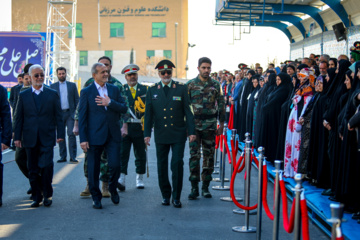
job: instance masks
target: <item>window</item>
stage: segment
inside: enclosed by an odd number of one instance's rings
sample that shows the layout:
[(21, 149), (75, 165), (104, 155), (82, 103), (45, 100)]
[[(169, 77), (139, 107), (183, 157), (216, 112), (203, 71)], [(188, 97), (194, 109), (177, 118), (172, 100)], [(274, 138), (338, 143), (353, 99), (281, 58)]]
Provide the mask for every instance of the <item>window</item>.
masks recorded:
[[(82, 35), (82, 23), (76, 23), (76, 28), (75, 32), (76, 30), (76, 37), (75, 35), (76, 38), (80, 38), (84, 37)], [(73, 37), (72, 36), (72, 33), (70, 29), (69, 34), (69, 38)]]
[(107, 51), (105, 51), (105, 56), (109, 57), (111, 60), (112, 63), (113, 59), (113, 51), (111, 50)]
[(147, 53), (146, 54), (149, 59), (155, 56), (155, 50), (147, 50)]
[(28, 24), (27, 29), (27, 31), (34, 32), (40, 32), (41, 28), (41, 24)]
[(80, 66), (87, 66), (88, 64), (88, 51), (80, 51)]
[(164, 50), (163, 52), (163, 56), (167, 59), (171, 59), (172, 57), (172, 50)]
[(153, 22), (152, 25), (152, 37), (166, 37), (166, 23), (164, 22)]
[(124, 23), (110, 23), (110, 37), (124, 37)]

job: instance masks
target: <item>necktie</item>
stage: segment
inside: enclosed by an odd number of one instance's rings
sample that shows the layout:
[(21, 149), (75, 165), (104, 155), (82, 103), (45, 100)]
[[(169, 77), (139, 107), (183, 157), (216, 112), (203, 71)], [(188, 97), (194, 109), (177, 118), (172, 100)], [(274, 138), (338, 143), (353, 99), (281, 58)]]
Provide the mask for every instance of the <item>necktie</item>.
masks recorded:
[(169, 89), (169, 88), (166, 84), (163, 89), (164, 89), (164, 92), (166, 96), (167, 96)]
[(132, 86), (130, 89), (130, 93), (131, 92), (133, 98), (135, 99), (136, 91)]

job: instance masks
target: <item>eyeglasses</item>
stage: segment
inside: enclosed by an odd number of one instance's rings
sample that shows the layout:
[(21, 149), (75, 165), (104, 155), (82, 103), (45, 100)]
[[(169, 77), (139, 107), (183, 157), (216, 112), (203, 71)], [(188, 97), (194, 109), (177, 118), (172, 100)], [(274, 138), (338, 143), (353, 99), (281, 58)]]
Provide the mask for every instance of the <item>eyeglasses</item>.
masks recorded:
[(166, 70), (159, 72), (162, 74), (160, 75), (165, 75), (166, 74), (171, 75), (172, 73), (172, 71), (170, 70)]
[(35, 74), (34, 77), (36, 78), (40, 77), (44, 77), (44, 74)]

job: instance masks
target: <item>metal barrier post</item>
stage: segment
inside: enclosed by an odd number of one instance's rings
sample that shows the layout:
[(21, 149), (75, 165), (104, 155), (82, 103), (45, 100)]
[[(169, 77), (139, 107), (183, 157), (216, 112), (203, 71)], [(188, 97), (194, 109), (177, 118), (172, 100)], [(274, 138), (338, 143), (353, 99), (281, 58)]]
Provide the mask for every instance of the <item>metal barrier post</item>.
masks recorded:
[[(251, 147), (252, 142), (250, 138), (250, 133), (246, 133), (245, 136), (245, 146), (244, 150), (245, 154), (245, 160), (244, 158), (245, 164), (245, 170), (247, 175), (248, 175), (247, 166), (246, 164), (249, 162), (249, 167), (250, 169), (252, 162), (251, 164), (252, 159), (250, 159)], [(235, 209), (234, 208), (233, 213), (243, 215), (245, 215), (247, 211), (249, 215), (255, 215), (257, 214), (257, 210), (246, 211), (242, 209)], [(244, 186), (244, 197), (246, 198), (247, 193), (246, 186), (246, 181), (245, 179)], [(248, 153), (247, 154), (246, 149), (248, 149)], [(246, 157), (247, 155), (248, 157), (248, 158)], [(250, 184), (249, 185), (250, 187)]]
[(344, 204), (338, 203), (332, 203), (330, 204), (331, 212), (331, 219), (329, 219), (326, 221), (333, 223), (332, 226), (332, 231), (331, 240), (335, 240), (340, 237), (341, 237), (342, 234), (341, 229), (341, 223), (346, 220), (344, 219), (343, 218), (344, 208)]
[(259, 173), (258, 180), (258, 199), (257, 204), (258, 202), (257, 221), (257, 229), (256, 234), (257, 232), (256, 238), (257, 240), (261, 240), (261, 236), (262, 220), (262, 199), (263, 179), (263, 161), (265, 161), (264, 152), (265, 154), (265, 148), (261, 147), (258, 148), (259, 155), (258, 160), (259, 158), (258, 175)]
[[(231, 152), (227, 154), (230, 154), (231, 158), (231, 163), (230, 180), (232, 176), (232, 175), (234, 171), (236, 158), (236, 155), (234, 160), (233, 157), (233, 156)], [(233, 202), (232, 198), (231, 197), (231, 196), (227, 197), (221, 197), (220, 200), (229, 202)], [(235, 141), (236, 137), (236, 129), (232, 129), (232, 133), (231, 140)], [(243, 201), (243, 199), (239, 197), (235, 197), (237, 201)], [(236, 145), (235, 148), (236, 150)]]
[(301, 216), (300, 201), (300, 197), (302, 190), (303, 192), (302, 183), (302, 174), (297, 174), (293, 177), (297, 184), (293, 190), (295, 193), (295, 197), (296, 201), (295, 206), (295, 210), (294, 229), (294, 240), (300, 240), (301, 238)]
[[(251, 155), (250, 157), (251, 151), (251, 145), (252, 141), (250, 139), (250, 134), (246, 132), (245, 137), (246, 135), (245, 150), (245, 167), (246, 171), (245, 188), (245, 206), (249, 208), (250, 202), (250, 184), (251, 172), (250, 174), (251, 168)], [(233, 231), (247, 233), (256, 232), (256, 227), (253, 227), (249, 226), (249, 211), (245, 209), (245, 226), (237, 226), (232, 228)]]
[[(224, 186), (224, 182), (226, 181), (225, 176), (225, 154), (226, 150), (225, 147), (225, 143), (226, 139), (225, 139), (222, 145), (223, 146), (223, 150), (220, 161), (220, 182), (221, 182), (220, 186), (213, 186), (212, 189), (215, 190), (222, 190), (222, 191), (226, 190), (230, 190), (230, 187), (228, 186)], [(227, 125), (225, 122), (223, 132), (224, 136), (226, 136), (227, 126)], [(226, 180), (229, 181), (229, 179)]]
[(280, 184), (279, 186), (280, 174), (283, 172), (279, 169), (281, 169), (281, 165), (282, 161), (276, 160), (274, 162), (275, 168), (274, 172), (275, 172), (275, 194), (274, 198), (275, 204), (274, 216), (273, 231), (273, 240), (277, 240), (278, 239), (279, 231), (279, 225), (280, 205)]

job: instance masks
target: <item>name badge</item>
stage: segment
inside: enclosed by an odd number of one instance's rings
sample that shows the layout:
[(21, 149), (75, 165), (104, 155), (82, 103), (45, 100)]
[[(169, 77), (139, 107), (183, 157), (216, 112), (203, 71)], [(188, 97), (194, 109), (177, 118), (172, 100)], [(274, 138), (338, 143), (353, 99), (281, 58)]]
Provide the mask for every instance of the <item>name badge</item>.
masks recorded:
[(175, 101), (181, 101), (181, 97), (178, 97), (174, 96), (173, 99)]

